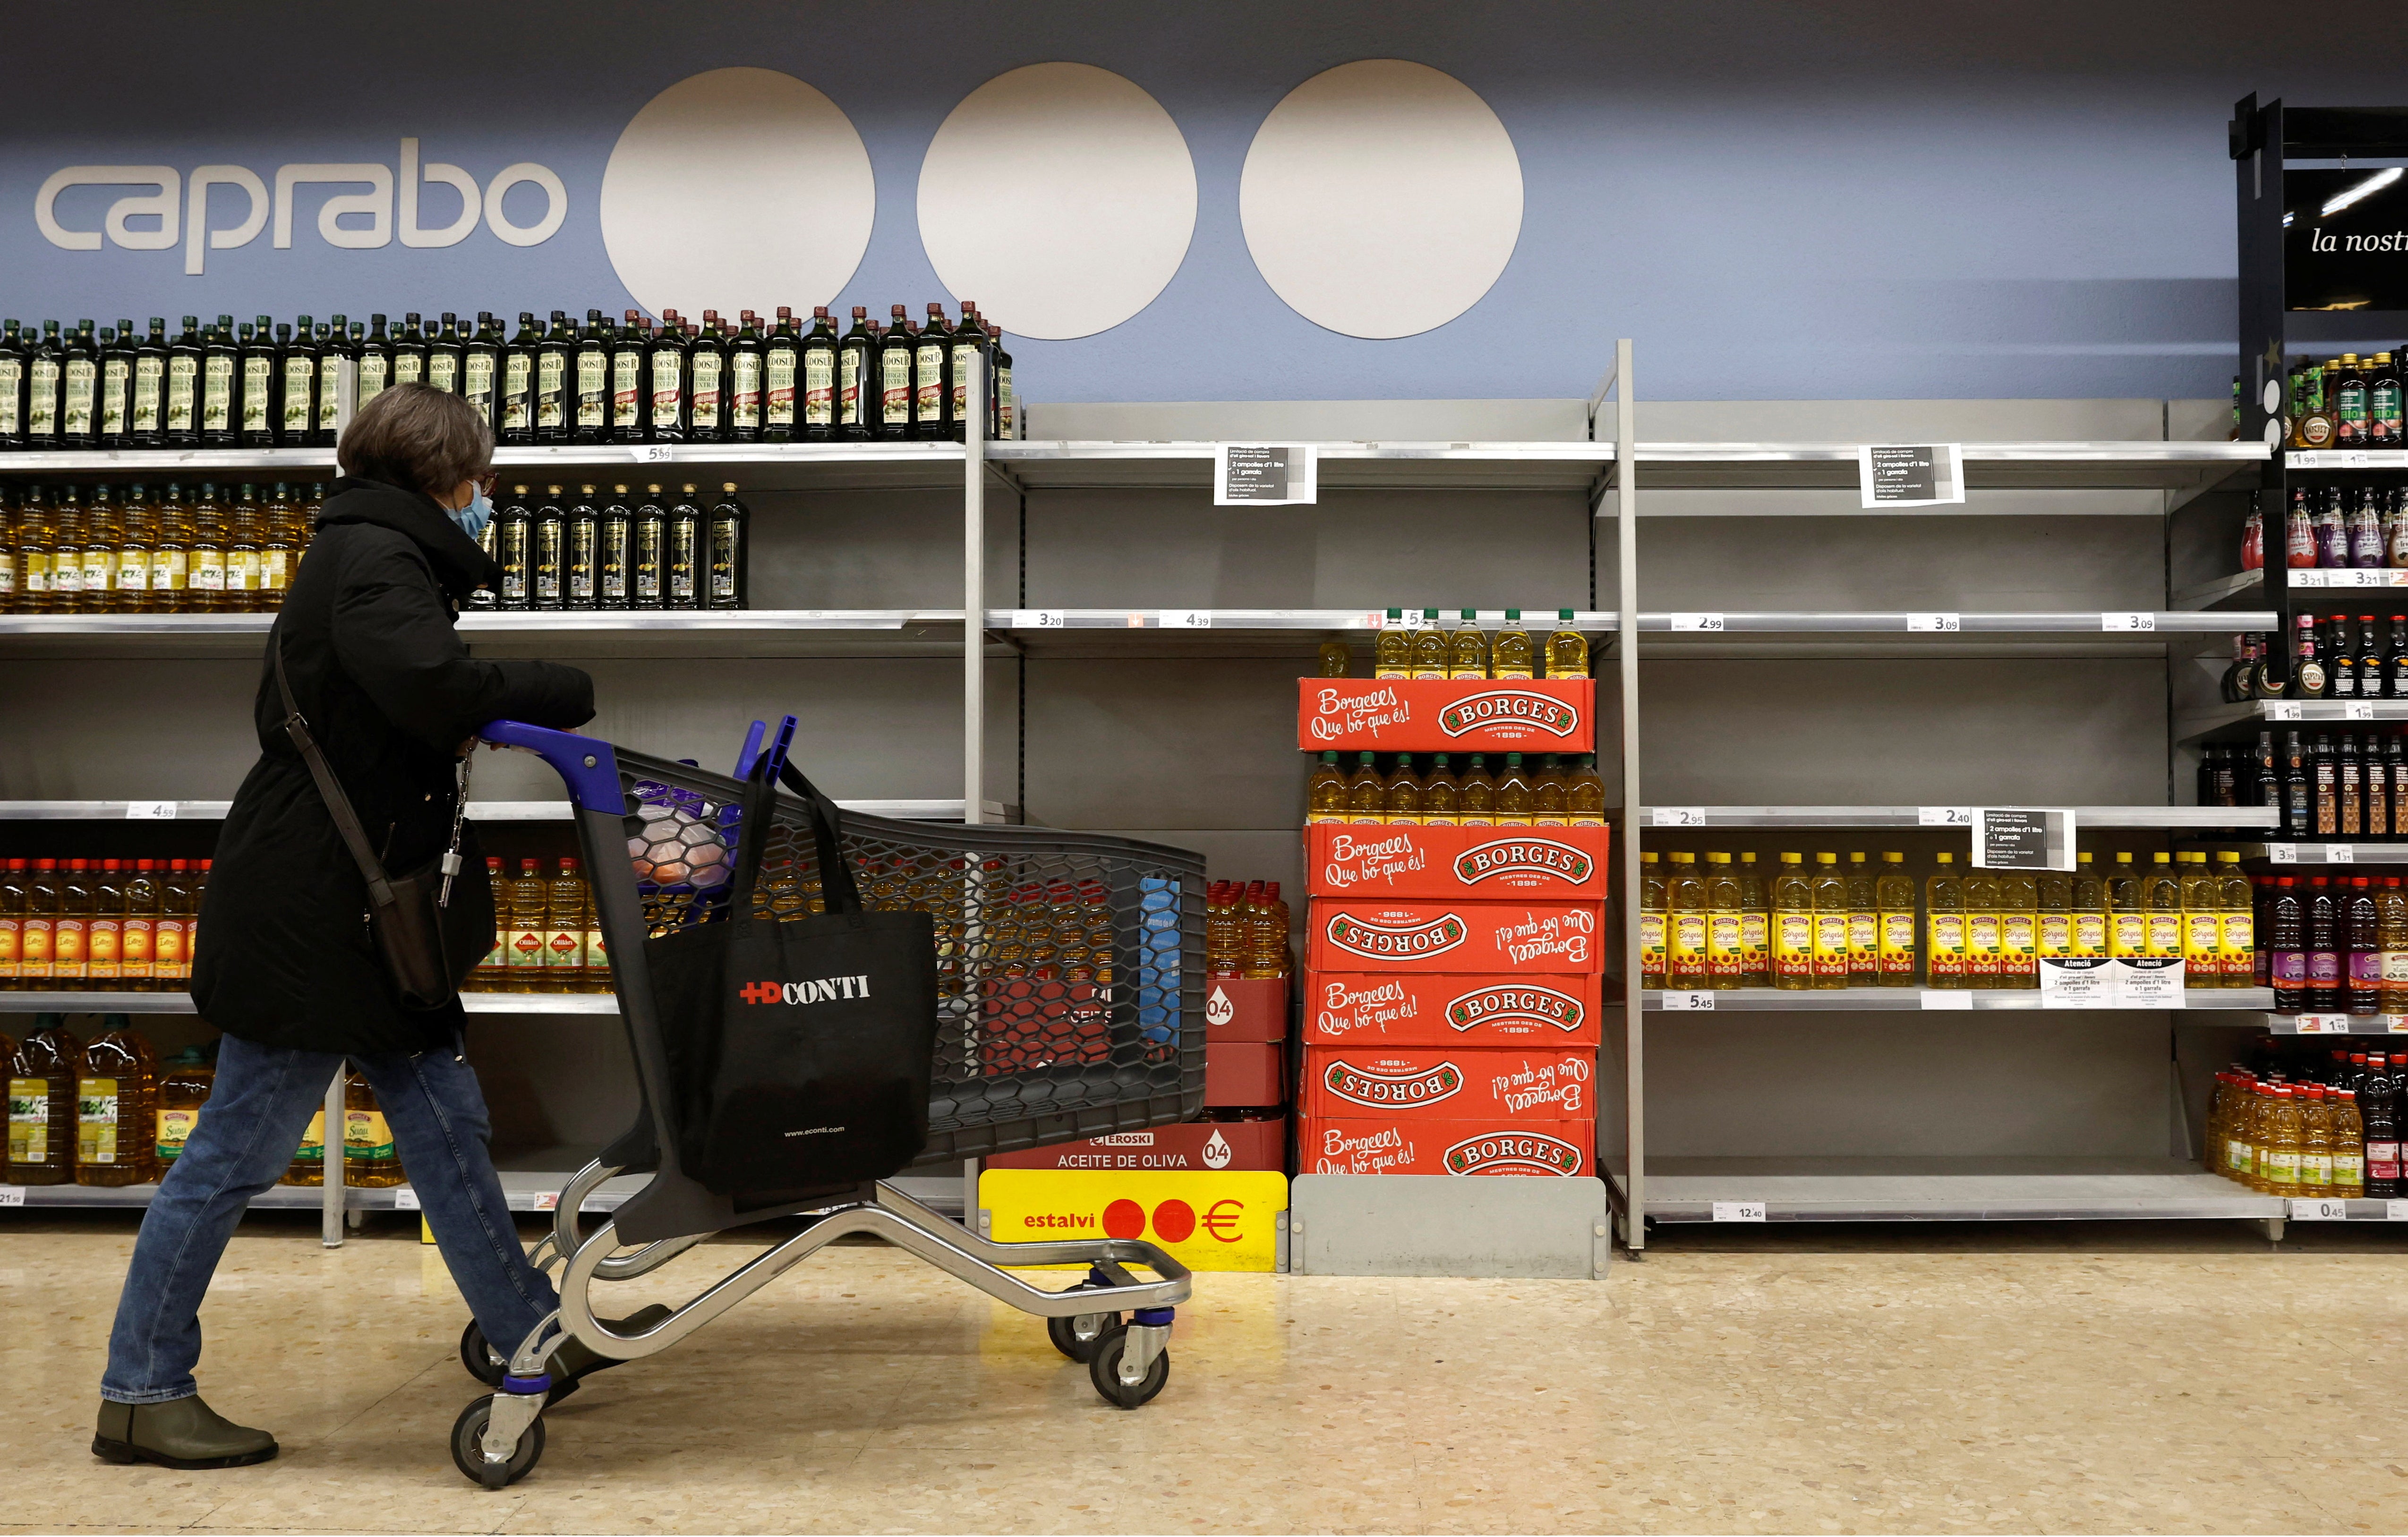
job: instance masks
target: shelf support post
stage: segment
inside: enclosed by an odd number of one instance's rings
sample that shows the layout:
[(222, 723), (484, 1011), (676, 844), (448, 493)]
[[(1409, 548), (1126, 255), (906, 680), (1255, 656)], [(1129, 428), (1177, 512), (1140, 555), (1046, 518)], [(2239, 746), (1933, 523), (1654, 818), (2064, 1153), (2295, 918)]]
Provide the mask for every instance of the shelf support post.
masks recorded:
[(322, 1142), (322, 1246), (328, 1248), (339, 1247), (343, 1244), (346, 1195), (344, 1160), (346, 1092), (348, 1065), (347, 1061), (339, 1063), (324, 1095)]
[(985, 541), (983, 509), (987, 349), (973, 349), (965, 360), (971, 372), (962, 397), (966, 402), (964, 431), (964, 527), (963, 790), (965, 825), (983, 822), (983, 746), (984, 724), (983, 634)]
[(1627, 1198), (1625, 1211), (1625, 1244), (1634, 1254), (1643, 1251), (1645, 1201), (1644, 1101), (1640, 831), (1641, 783), (1635, 438), (1632, 340), (1623, 338), (1616, 342), (1614, 381), (1616, 396), (1615, 476), (1618, 672), (1620, 698), (1618, 716), (1625, 837), (1621, 848), (1624, 943)]

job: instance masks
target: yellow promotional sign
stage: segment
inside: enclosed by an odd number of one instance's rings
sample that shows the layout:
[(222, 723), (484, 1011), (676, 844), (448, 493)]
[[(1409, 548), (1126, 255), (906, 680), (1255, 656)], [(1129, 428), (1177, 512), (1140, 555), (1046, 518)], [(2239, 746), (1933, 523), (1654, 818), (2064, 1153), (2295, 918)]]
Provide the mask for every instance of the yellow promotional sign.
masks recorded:
[(1287, 1179), (1277, 1172), (1051, 1170), (988, 1170), (980, 1178), (980, 1203), (988, 1214), (990, 1237), (999, 1243), (1105, 1238), (1140, 1239), (1155, 1243), (1196, 1271), (1270, 1271), (1276, 1269), (1278, 1214), (1287, 1207)]

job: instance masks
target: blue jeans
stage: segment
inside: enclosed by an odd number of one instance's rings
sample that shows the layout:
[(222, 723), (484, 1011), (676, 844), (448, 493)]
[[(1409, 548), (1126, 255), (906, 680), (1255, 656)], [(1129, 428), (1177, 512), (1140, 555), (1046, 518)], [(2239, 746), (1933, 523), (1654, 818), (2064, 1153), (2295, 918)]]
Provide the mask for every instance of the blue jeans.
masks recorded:
[[(101, 1396), (120, 1403), (164, 1402), (194, 1395), (202, 1338), (196, 1310), (249, 1199), (268, 1188), (285, 1172), (344, 1057), (334, 1054), (268, 1048), (223, 1036), (213, 1090), (182, 1153), (170, 1167), (144, 1216), (113, 1326)], [(373, 1089), (444, 1259), (488, 1341), (507, 1354), (558, 1304), (550, 1279), (528, 1264), (488, 1150), (489, 1118), (475, 1074), (457, 1048), (414, 1054), (380, 1054), (351, 1058)], [(340, 1156), (339, 1128), (329, 1152)]]

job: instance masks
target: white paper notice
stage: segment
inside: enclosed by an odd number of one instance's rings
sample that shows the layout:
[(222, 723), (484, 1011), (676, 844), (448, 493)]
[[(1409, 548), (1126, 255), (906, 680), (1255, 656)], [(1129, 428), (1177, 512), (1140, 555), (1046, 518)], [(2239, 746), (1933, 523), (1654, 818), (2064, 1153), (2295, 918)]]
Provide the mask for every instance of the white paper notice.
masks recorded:
[(1317, 469), (1314, 447), (1309, 444), (1218, 444), (1214, 445), (1214, 505), (1311, 505), (1317, 500)]
[(1935, 505), (1965, 502), (1961, 444), (1874, 445), (1858, 448), (1861, 504), (1866, 510)]
[(2041, 958), (2038, 963), (2041, 1002), (2043, 1009), (2096, 1009), (2114, 1006), (2115, 980), (2111, 961), (2100, 957)]

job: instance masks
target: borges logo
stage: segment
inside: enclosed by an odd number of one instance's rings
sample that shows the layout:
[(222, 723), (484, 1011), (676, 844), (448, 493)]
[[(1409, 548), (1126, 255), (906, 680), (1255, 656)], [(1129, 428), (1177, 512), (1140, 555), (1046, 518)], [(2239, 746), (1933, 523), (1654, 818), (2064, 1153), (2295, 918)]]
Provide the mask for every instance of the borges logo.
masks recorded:
[(1531, 873), (1553, 875), (1575, 885), (1587, 883), (1594, 871), (1594, 861), (1583, 851), (1548, 839), (1532, 837), (1496, 840), (1467, 850), (1454, 862), (1456, 878), (1469, 885), (1502, 874)]
[(1527, 725), (1562, 739), (1573, 735), (1579, 727), (1578, 711), (1572, 705), (1544, 694), (1503, 689), (1475, 693), (1448, 705), (1438, 718), (1442, 734), (1452, 739), (1484, 727), (1515, 725)]
[(1584, 1022), (1584, 1006), (1579, 998), (1548, 987), (1522, 984), (1480, 989), (1458, 996), (1447, 1004), (1444, 1017), (1459, 1032), (1483, 1024), (1526, 1023), (1551, 1025), (1568, 1032), (1578, 1030)]
[(1440, 955), (1464, 943), (1468, 936), (1467, 925), (1459, 916), (1450, 913), (1419, 925), (1398, 926), (1377, 925), (1342, 913), (1331, 916), (1325, 930), (1330, 943), (1342, 951), (1377, 961)]
[(1507, 1171), (1564, 1176), (1577, 1175), (1585, 1160), (1580, 1147), (1555, 1138), (1533, 1132), (1496, 1133), (1466, 1139), (1446, 1149), (1442, 1161), (1450, 1174), (1458, 1175)]
[(869, 978), (865, 974), (782, 984), (771, 981), (751, 983), (739, 989), (738, 997), (750, 1005), (779, 1004), (796, 1006), (824, 1001), (869, 998)]
[(1356, 1067), (1341, 1060), (1330, 1062), (1324, 1074), (1324, 1085), (1334, 1096), (1355, 1104), (1383, 1109), (1436, 1104), (1455, 1096), (1464, 1085), (1461, 1071), (1453, 1062), (1443, 1062), (1425, 1070), (1398, 1073), (1386, 1073)]

